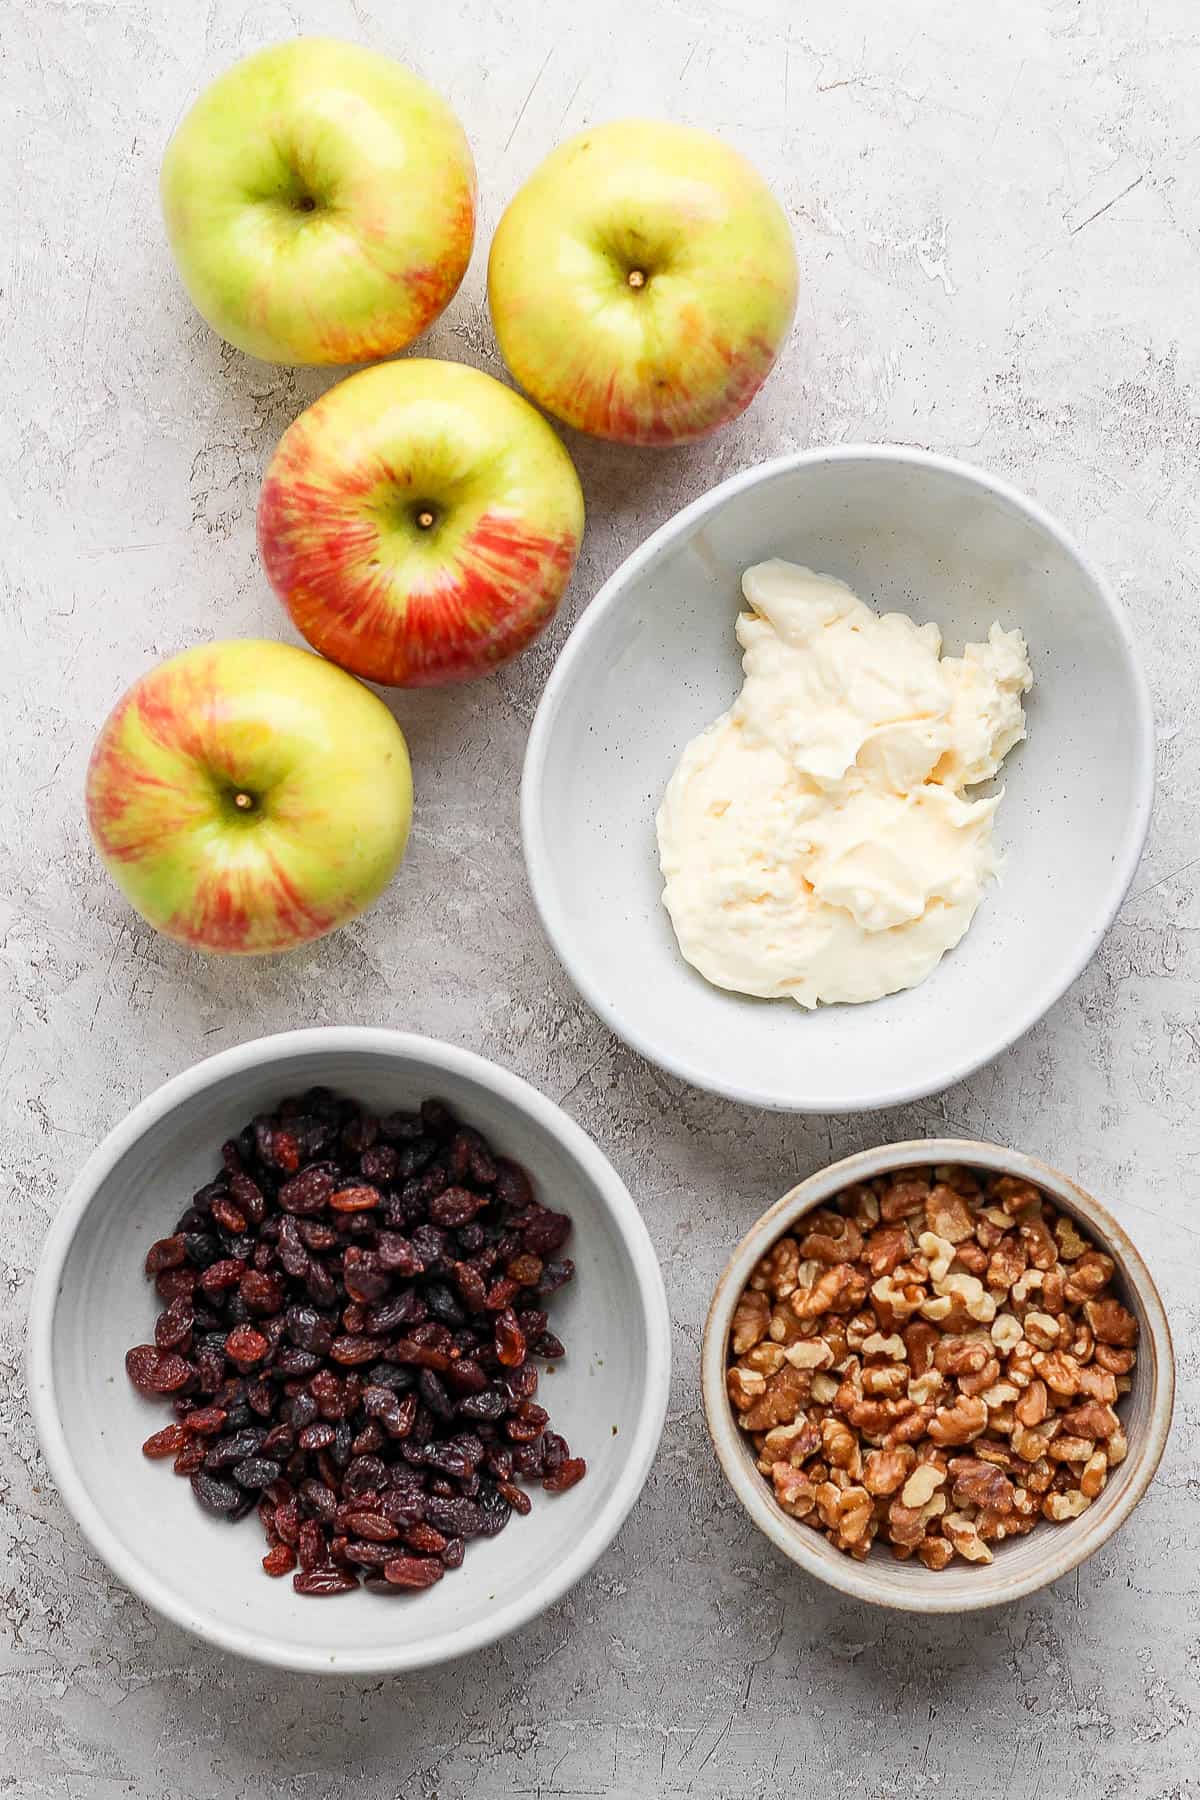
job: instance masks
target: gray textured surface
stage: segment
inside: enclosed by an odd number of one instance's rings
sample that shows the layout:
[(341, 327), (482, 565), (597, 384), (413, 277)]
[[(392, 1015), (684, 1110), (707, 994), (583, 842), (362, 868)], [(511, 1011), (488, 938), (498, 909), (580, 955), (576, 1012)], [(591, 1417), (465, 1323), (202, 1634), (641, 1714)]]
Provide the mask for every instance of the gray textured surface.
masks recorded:
[[(0, 285), (5, 352), (2, 707), (5, 754), (0, 1011), (5, 1231), (0, 1244), (0, 1792), (25, 1796), (380, 1797), (862, 1794), (1175, 1797), (1198, 1794), (1197, 1352), (1195, 1172), (1200, 910), (1194, 831), (1198, 251), (1200, 26), (1193, 0), (841, 0), (834, 7), (777, 0), (446, 0), (434, 7), (356, 0), (7, 0), (0, 44)], [(315, 949), (259, 967), (199, 961), (141, 927), (97, 870), (81, 821), (80, 782), (93, 729), (129, 679), (196, 637), (282, 630), (252, 549), (259, 472), (284, 425), (331, 377), (266, 369), (223, 349), (190, 313), (163, 250), (154, 195), (159, 149), (195, 87), (243, 51), (298, 28), (334, 31), (397, 52), (445, 90), (468, 126), (482, 174), (483, 218), (475, 264), (428, 348), (499, 372), (482, 296), (486, 241), (505, 198), (557, 137), (607, 115), (654, 110), (725, 131), (766, 169), (790, 209), (801, 248), (804, 294), (786, 360), (747, 420), (705, 448), (633, 455), (573, 440), (591, 506), (587, 548), (565, 611), (542, 645), (506, 674), (468, 691), (399, 699), (419, 783), (416, 835), (401, 878), (371, 915)], [(521, 746), (541, 685), (572, 619), (628, 547), (718, 476), (782, 448), (858, 438), (926, 444), (985, 464), (1029, 488), (1084, 538), (1131, 608), (1156, 697), (1161, 781), (1156, 826), (1135, 890), (1093, 967), (1036, 1032), (970, 1083), (897, 1115), (828, 1123), (757, 1116), (677, 1087), (621, 1049), (576, 1001), (539, 938), (524, 883), (516, 819)], [(222, 1659), (154, 1620), (84, 1551), (39, 1462), (25, 1408), (19, 1358), (30, 1274), (64, 1181), (134, 1099), (208, 1050), (297, 1023), (390, 1022), (443, 1035), (502, 1058), (562, 1102), (597, 1137), (640, 1198), (664, 1262), (676, 1326), (676, 1382), (664, 1449), (643, 1500), (595, 1574), (539, 1624), (487, 1654), (416, 1680), (330, 1683), (268, 1674)], [(746, 1529), (716, 1477), (698, 1411), (695, 1355), (707, 1293), (733, 1238), (797, 1174), (880, 1137), (949, 1129), (1006, 1139), (1052, 1158), (1116, 1204), (1162, 1281), (1182, 1357), (1177, 1427), (1157, 1484), (1119, 1541), (1055, 1590), (997, 1615), (917, 1624), (842, 1603), (800, 1579)]]

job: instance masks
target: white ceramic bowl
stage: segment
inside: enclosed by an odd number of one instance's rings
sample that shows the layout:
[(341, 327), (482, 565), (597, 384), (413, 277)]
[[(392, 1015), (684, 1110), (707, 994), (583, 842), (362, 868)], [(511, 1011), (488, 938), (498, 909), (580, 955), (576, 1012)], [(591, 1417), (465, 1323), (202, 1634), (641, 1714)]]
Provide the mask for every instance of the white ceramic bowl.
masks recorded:
[[(576, 1124), (524, 1081), (475, 1055), (438, 1041), (385, 1030), (342, 1028), (299, 1031), (242, 1045), (195, 1066), (144, 1100), (92, 1155), (66, 1198), (47, 1238), (32, 1297), (28, 1352), (31, 1404), (46, 1460), (64, 1498), (89, 1542), (119, 1578), (158, 1612), (215, 1645), (274, 1666), (321, 1672), (399, 1671), (433, 1664), (493, 1642), (533, 1618), (583, 1575), (612, 1540), (642, 1488), (662, 1432), (669, 1381), (669, 1322), (661, 1273), (642, 1218), (610, 1164)], [(192, 1194), (219, 1166), (219, 1145), (257, 1112), (318, 1082), (387, 1110), (437, 1094), (530, 1171), (539, 1195), (573, 1217), (574, 1281), (556, 1297), (551, 1322), (568, 1354), (541, 1383), (554, 1425), (589, 1463), (587, 1478), (561, 1497), (533, 1493), (534, 1509), (494, 1539), (473, 1542), (462, 1567), (426, 1593), (392, 1599), (365, 1592), (321, 1600), (298, 1596), (288, 1579), (271, 1581), (259, 1567), (266, 1546), (253, 1516), (234, 1527), (205, 1515), (170, 1465), (144, 1459), (140, 1443), (173, 1415), (134, 1392), (122, 1367), (126, 1348), (151, 1338), (157, 1304), (141, 1266), (149, 1243), (168, 1232)]]
[[(702, 1393), (707, 1423), (723, 1473), (751, 1519), (783, 1553), (810, 1574), (853, 1598), (888, 1607), (924, 1613), (957, 1613), (976, 1610), (1024, 1597), (1069, 1572), (1103, 1545), (1129, 1516), (1154, 1478), (1169, 1431), (1174, 1401), (1174, 1356), (1169, 1326), (1154, 1282), (1137, 1250), (1113, 1215), (1068, 1177), (1030, 1157), (990, 1144), (956, 1140), (918, 1140), (865, 1151), (825, 1168), (790, 1191), (758, 1220), (737, 1246), (717, 1286), (705, 1328), (702, 1349)], [(881, 1546), (860, 1563), (834, 1548), (821, 1532), (784, 1514), (755, 1464), (752, 1445), (738, 1427), (726, 1393), (727, 1348), (733, 1310), (758, 1259), (805, 1214), (849, 1186), (909, 1167), (951, 1163), (1015, 1174), (1039, 1187), (1060, 1210), (1079, 1220), (1094, 1243), (1112, 1257), (1117, 1267), (1116, 1293), (1138, 1318), (1140, 1333), (1131, 1391), (1119, 1402), (1130, 1449), (1098, 1499), (1079, 1518), (1060, 1524), (1040, 1523), (1028, 1536), (994, 1545), (991, 1565), (969, 1565), (956, 1558), (944, 1571), (930, 1571), (916, 1561), (898, 1562)]]
[[(862, 447), (803, 452), (736, 475), (669, 521), (618, 569), (577, 623), (548, 682), (530, 734), (522, 792), (523, 839), (532, 892), (550, 941), (582, 996), (627, 1043), (683, 1080), (757, 1106), (830, 1113), (893, 1105), (940, 1090), (995, 1056), (1035, 1023), (1085, 967), (1125, 895), (1140, 856), (1153, 800), (1152, 712), (1125, 618), (1099, 574), (1049, 516), (1001, 482), (963, 465), (908, 449)], [(872, 1004), (801, 1011), (792, 1002), (745, 999), (714, 988), (682, 961), (662, 901), (653, 819), (683, 745), (732, 701), (742, 681), (734, 628), (743, 569), (769, 555), (788, 558), (844, 579), (870, 604), (939, 623), (950, 651), (984, 635), (994, 618), (1027, 634), (1036, 685), (1027, 700), (1029, 739), (1007, 758), (996, 834), (1008, 868), (989, 890), (965, 939), (920, 987)]]

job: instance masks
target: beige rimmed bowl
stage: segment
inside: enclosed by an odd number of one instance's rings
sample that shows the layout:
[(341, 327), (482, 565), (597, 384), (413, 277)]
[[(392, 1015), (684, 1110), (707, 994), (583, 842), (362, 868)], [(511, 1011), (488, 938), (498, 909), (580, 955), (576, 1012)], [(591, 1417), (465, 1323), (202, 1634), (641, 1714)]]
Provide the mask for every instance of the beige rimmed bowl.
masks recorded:
[[(1143, 1259), (1117, 1220), (1073, 1180), (1029, 1156), (986, 1143), (946, 1139), (909, 1141), (862, 1152), (827, 1167), (796, 1186), (765, 1213), (740, 1241), (719, 1280), (705, 1327), (702, 1349), (702, 1393), (708, 1427), (724, 1475), (751, 1519), (780, 1550), (811, 1575), (850, 1596), (877, 1605), (923, 1613), (956, 1613), (1017, 1600), (1064, 1576), (1100, 1548), (1126, 1520), (1148, 1488), (1162, 1456), (1172, 1416), (1175, 1379), (1171, 1335), (1160, 1296)], [(1132, 1389), (1119, 1405), (1130, 1449), (1095, 1503), (1075, 1521), (1039, 1524), (1028, 1536), (993, 1546), (992, 1565), (972, 1565), (956, 1560), (944, 1571), (931, 1571), (915, 1561), (899, 1562), (879, 1548), (861, 1563), (834, 1548), (819, 1531), (784, 1514), (756, 1466), (752, 1446), (738, 1426), (726, 1392), (727, 1347), (734, 1308), (758, 1259), (802, 1217), (850, 1185), (910, 1168), (952, 1163), (1019, 1176), (1039, 1187), (1061, 1210), (1078, 1221), (1116, 1264), (1115, 1292), (1137, 1317), (1140, 1333)]]

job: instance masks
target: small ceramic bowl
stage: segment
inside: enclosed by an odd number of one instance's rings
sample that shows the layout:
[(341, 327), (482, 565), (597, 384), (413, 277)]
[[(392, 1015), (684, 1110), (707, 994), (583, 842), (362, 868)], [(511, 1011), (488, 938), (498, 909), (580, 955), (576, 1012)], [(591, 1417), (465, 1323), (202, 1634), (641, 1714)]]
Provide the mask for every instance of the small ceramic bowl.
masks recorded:
[[(1026, 1155), (983, 1143), (949, 1139), (907, 1142), (866, 1151), (829, 1166), (797, 1186), (770, 1208), (741, 1240), (720, 1278), (706, 1323), (702, 1347), (702, 1390), (706, 1419), (720, 1465), (738, 1500), (759, 1529), (802, 1570), (855, 1599), (919, 1613), (960, 1613), (1019, 1599), (1062, 1577), (1099, 1549), (1120, 1527), (1147, 1490), (1161, 1459), (1171, 1420), (1174, 1395), (1174, 1357), (1170, 1333), (1160, 1296), (1141, 1256), (1114, 1217), (1068, 1177)], [(1139, 1320), (1140, 1332), (1132, 1389), (1119, 1403), (1130, 1450), (1097, 1500), (1079, 1518), (1059, 1524), (1040, 1522), (1028, 1536), (994, 1545), (991, 1565), (973, 1565), (956, 1558), (944, 1571), (930, 1571), (917, 1561), (898, 1562), (881, 1546), (861, 1563), (834, 1548), (819, 1530), (784, 1513), (755, 1465), (753, 1446), (737, 1425), (726, 1391), (728, 1339), (734, 1309), (759, 1258), (803, 1216), (849, 1186), (904, 1169), (945, 1163), (1014, 1174), (1040, 1187), (1061, 1210), (1078, 1220), (1094, 1243), (1114, 1260), (1118, 1272), (1114, 1292)]]
[[(273, 1666), (337, 1674), (400, 1671), (434, 1664), (501, 1639), (561, 1597), (610, 1543), (643, 1487), (662, 1431), (670, 1372), (669, 1320), (660, 1270), (642, 1218), (611, 1165), (577, 1125), (524, 1081), (476, 1055), (437, 1041), (385, 1030), (348, 1028), (299, 1031), (242, 1045), (195, 1066), (148, 1097), (103, 1142), (84, 1167), (51, 1227), (35, 1282), (29, 1328), (29, 1390), (43, 1452), (60, 1491), (88, 1541), (121, 1580), (159, 1613), (217, 1646)], [(253, 1516), (234, 1527), (206, 1515), (168, 1465), (143, 1458), (141, 1442), (173, 1416), (132, 1389), (122, 1365), (127, 1347), (151, 1339), (157, 1300), (141, 1268), (148, 1245), (168, 1231), (192, 1194), (218, 1167), (220, 1144), (255, 1114), (314, 1084), (328, 1085), (381, 1111), (410, 1106), (436, 1094), (529, 1169), (539, 1194), (572, 1216), (576, 1277), (556, 1298), (551, 1320), (568, 1353), (541, 1384), (555, 1426), (589, 1465), (586, 1479), (561, 1497), (532, 1492), (533, 1512), (493, 1539), (473, 1542), (462, 1567), (426, 1593), (393, 1598), (361, 1591), (335, 1599), (310, 1599), (262, 1573), (262, 1531)]]
[[(899, 447), (849, 447), (793, 455), (737, 474), (666, 523), (617, 570), (580, 618), (550, 675), (530, 734), (522, 788), (522, 827), (530, 887), (550, 942), (582, 996), (625, 1042), (681, 1079), (752, 1105), (825, 1114), (894, 1105), (940, 1090), (998, 1054), (1038, 1020), (1085, 967), (1124, 897), (1141, 853), (1152, 802), (1154, 747), (1151, 708), (1125, 617), (1102, 578), (1051, 517), (996, 478), (946, 459)], [(662, 901), (654, 817), (681, 750), (731, 703), (742, 684), (735, 625), (745, 567), (776, 555), (843, 579), (877, 611), (900, 610), (941, 625), (949, 652), (985, 637), (993, 620), (1025, 632), (1035, 680), (1027, 701), (1028, 739), (1006, 758), (995, 838), (1007, 861), (1000, 881), (990, 885), (967, 935), (919, 987), (870, 1004), (801, 1011), (792, 1001), (751, 999), (713, 987), (683, 961)]]

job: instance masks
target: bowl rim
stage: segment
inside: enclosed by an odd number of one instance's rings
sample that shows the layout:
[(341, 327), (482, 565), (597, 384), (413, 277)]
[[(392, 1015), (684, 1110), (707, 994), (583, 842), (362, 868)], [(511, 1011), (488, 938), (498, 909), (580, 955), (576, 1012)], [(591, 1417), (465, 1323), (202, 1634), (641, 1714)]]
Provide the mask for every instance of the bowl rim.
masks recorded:
[[(671, 1328), (662, 1271), (644, 1220), (626, 1186), (599, 1147), (560, 1107), (523, 1079), (483, 1056), (439, 1039), (381, 1027), (310, 1027), (257, 1038), (216, 1053), (172, 1077), (140, 1101), (94, 1148), (68, 1190), (43, 1244), (31, 1295), (27, 1328), (26, 1363), (29, 1403), (43, 1455), (60, 1494), (86, 1541), (121, 1582), (161, 1616), (219, 1648), (268, 1666), (324, 1674), (397, 1673), (433, 1666), (492, 1644), (526, 1624), (564, 1595), (588, 1571), (612, 1541), (641, 1493), (657, 1451), (665, 1421), (671, 1370)], [(563, 1560), (514, 1600), (469, 1626), (451, 1626), (436, 1635), (392, 1650), (324, 1651), (260, 1641), (253, 1629), (234, 1627), (194, 1612), (112, 1534), (73, 1458), (56, 1403), (53, 1344), (62, 1270), (77, 1230), (102, 1183), (133, 1144), (153, 1125), (196, 1095), (237, 1073), (319, 1050), (325, 1056), (348, 1052), (417, 1058), (431, 1070), (474, 1079), (557, 1138), (598, 1190), (630, 1257), (647, 1343), (645, 1380), (637, 1420), (622, 1442), (624, 1463), (612, 1492)]]
[[(1022, 1598), (1060, 1579), (1092, 1555), (1120, 1528), (1148, 1489), (1161, 1460), (1171, 1425), (1175, 1387), (1175, 1359), (1170, 1327), (1158, 1289), (1142, 1257), (1117, 1219), (1073, 1178), (1030, 1155), (982, 1141), (946, 1138), (909, 1140), (854, 1153), (815, 1172), (776, 1201), (739, 1240), (716, 1285), (703, 1330), (701, 1349), (702, 1402), (710, 1439), (726, 1481), (752, 1521), (782, 1553), (811, 1576), (855, 1599), (895, 1610), (928, 1615), (976, 1611)], [(1144, 1313), (1150, 1356), (1150, 1404), (1147, 1431), (1127, 1455), (1133, 1477), (1120, 1501), (1102, 1521), (1089, 1523), (1090, 1511), (1059, 1529), (1060, 1548), (1046, 1571), (1005, 1577), (1002, 1563), (977, 1570), (978, 1584), (969, 1594), (940, 1592), (935, 1573), (906, 1590), (883, 1589), (872, 1576), (871, 1564), (840, 1555), (832, 1562), (818, 1553), (815, 1533), (783, 1513), (743, 1451), (744, 1438), (734, 1419), (725, 1386), (726, 1348), (734, 1307), (759, 1256), (803, 1215), (849, 1185), (906, 1168), (951, 1163), (1021, 1175), (1078, 1214), (1113, 1258)]]
[[(575, 990), (616, 1036), (648, 1060), (696, 1088), (766, 1110), (833, 1116), (898, 1106), (940, 1092), (989, 1063), (1032, 1028), (1083, 973), (1123, 903), (1141, 859), (1151, 819), (1155, 784), (1155, 727), (1150, 693), (1128, 616), (1103, 575), (1073, 538), (1040, 504), (998, 476), (952, 457), (907, 446), (863, 443), (812, 448), (773, 458), (733, 474), (664, 522), (617, 567), (579, 617), (557, 657), (534, 715), (524, 758), (520, 802), (521, 830), (528, 883), (544, 933)], [(552, 737), (574, 668), (584, 660), (601, 619), (622, 601), (628, 589), (674, 542), (736, 495), (783, 474), (824, 464), (863, 460), (902, 463), (951, 475), (1007, 501), (1048, 534), (1083, 571), (1108, 613), (1122, 648), (1134, 695), (1135, 761), (1135, 804), (1120, 854), (1114, 859), (1103, 913), (1055, 978), (1047, 984), (1015, 1028), (1004, 1029), (947, 1068), (936, 1080), (902, 1080), (868, 1098), (854, 1097), (831, 1104), (827, 1096), (800, 1095), (735, 1081), (718, 1081), (688, 1056), (666, 1051), (626, 1020), (574, 949), (569, 919), (557, 896), (552, 852), (541, 826), (541, 797)]]

